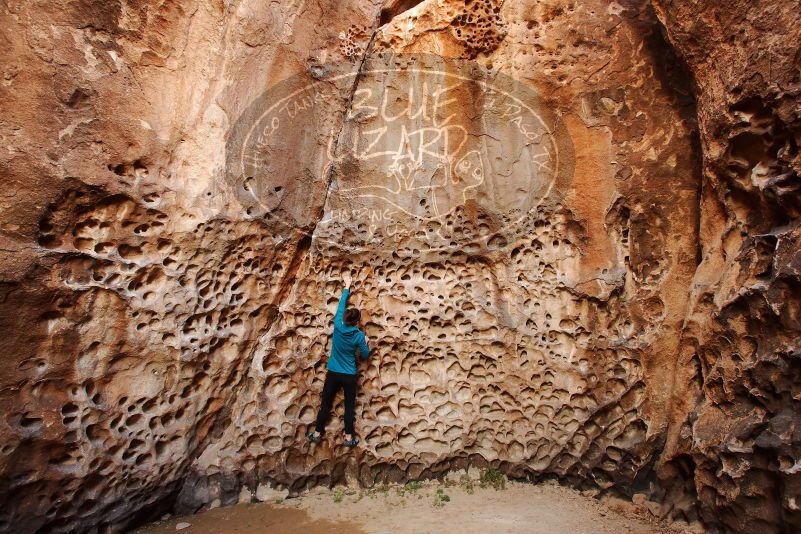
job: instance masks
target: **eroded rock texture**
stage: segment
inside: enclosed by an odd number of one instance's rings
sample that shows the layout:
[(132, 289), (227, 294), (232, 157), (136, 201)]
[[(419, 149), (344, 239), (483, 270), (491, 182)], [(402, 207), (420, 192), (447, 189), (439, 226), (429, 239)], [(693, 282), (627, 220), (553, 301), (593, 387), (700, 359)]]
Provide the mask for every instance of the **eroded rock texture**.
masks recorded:
[(676, 487), (682, 479), (697, 497), (704, 522), (738, 532), (787, 532), (801, 530), (801, 479), (799, 459), (801, 454), (799, 313), (801, 309), (799, 204), (801, 69), (799, 12), (797, 4), (780, 2), (762, 6), (752, 2), (678, 2), (656, 2), (670, 40), (694, 73), (704, 160), (701, 229), (702, 261), (694, 278), (690, 312), (682, 331), (681, 356), (677, 372), (673, 420), (665, 455), (667, 484)]
[[(715, 19), (715, 5), (560, 0), (508, 2), (498, 0), (214, 2), (5, 2), (2, 7), (2, 170), (2, 344), (6, 360), (0, 384), (0, 532), (119, 530), (175, 506), (186, 512), (217, 502), (228, 505), (275, 484), (295, 490), (317, 484), (411, 479), (487, 462), (519, 477), (555, 476), (572, 483), (663, 498), (676, 517), (696, 518), (696, 497), (706, 523), (746, 532), (757, 526), (777, 531), (795, 520), (794, 345), (797, 326), (797, 125), (798, 41), (783, 40), (796, 14), (789, 9), (779, 16), (786, 26), (757, 22), (769, 14), (740, 8), (729, 25)], [(352, 271), (373, 356), (361, 370), (357, 417), (362, 446), (347, 452), (337, 444), (341, 428), (339, 405), (321, 446), (304, 440), (317, 406), (342, 272)], [(660, 18), (680, 56), (663, 39)]]
[[(367, 3), (161, 2), (3, 2), (2, 92), (3, 246), (2, 351), (0, 491), (2, 532), (73, 532), (94, 526), (119, 528), (170, 505), (188, 469), (207, 444), (230, 423), (230, 410), (259, 337), (274, 321), (309, 247), (301, 230), (288, 239), (261, 219), (250, 218), (224, 183), (226, 133), (235, 117), (269, 85), (308, 68), (317, 54), (336, 62), (348, 28), (370, 23), (376, 10)], [(306, 199), (305, 212), (313, 222), (323, 196)]]
[[(611, 9), (607, 5), (512, 6), (444, 2), (421, 4), (378, 29), (361, 69), (349, 115), (332, 141), (301, 144), (305, 159), (321, 161), (320, 153), (335, 144), (332, 187), (306, 259), (276, 321), (263, 335), (232, 410), (232, 424), (202, 453), (180, 498), (183, 505), (216, 499), (233, 503), (243, 480), (252, 488), (269, 479), (294, 488), (352, 478), (364, 483), (430, 476), (472, 462), (494, 462), (516, 476), (551, 474), (604, 487), (627, 486), (644, 477), (664, 436), (670, 380), (677, 351), (677, 337), (663, 334), (679, 327), (695, 257), (695, 234), (686, 228), (696, 220), (698, 174), (693, 156), (691, 100), (668, 84), (681, 83), (647, 7)], [(342, 425), (335, 416), (328, 441), (310, 448), (302, 436), (313, 420), (322, 381), (326, 346), (342, 270), (353, 270), (358, 283), (353, 303), (363, 309), (374, 355), (362, 372), (358, 415), (364, 446), (346, 455), (337, 444)], [(500, 72), (525, 79), (539, 96), (530, 101), (547, 128), (533, 142), (521, 136), (502, 94), (506, 86)], [(242, 172), (243, 189), (293, 193), (305, 170), (276, 172), (277, 160), (263, 176), (255, 167)], [(478, 42), (484, 59), (471, 67), (418, 54), (435, 51), (453, 58), (476, 58)], [(469, 20), (476, 35), (467, 40), (457, 20)], [(443, 144), (452, 161), (438, 159)], [(442, 182), (441, 190), (416, 186)], [(253, 209), (285, 209), (253, 203)], [(411, 146), (397, 154), (398, 142)], [(386, 57), (388, 50), (407, 55)]]

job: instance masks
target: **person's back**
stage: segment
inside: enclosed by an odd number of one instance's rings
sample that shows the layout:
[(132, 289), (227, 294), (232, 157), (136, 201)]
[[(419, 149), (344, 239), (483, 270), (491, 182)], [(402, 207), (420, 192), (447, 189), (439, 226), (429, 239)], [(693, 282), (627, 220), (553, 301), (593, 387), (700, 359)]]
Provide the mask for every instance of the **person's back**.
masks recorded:
[[(331, 353), (328, 360), (327, 369), (334, 372), (352, 375), (356, 375), (356, 354), (357, 348), (363, 358), (367, 358), (369, 351), (364, 333), (356, 325), (358, 321), (358, 310), (345, 310), (350, 288), (344, 288), (334, 321)], [(356, 312), (356, 318), (348, 317), (350, 324), (346, 323), (345, 316), (352, 312)]]
[(315, 431), (307, 433), (307, 437), (314, 443), (318, 443), (325, 428), (325, 422), (331, 409), (334, 397), (341, 386), (344, 391), (345, 403), (345, 446), (355, 446), (359, 440), (354, 435), (355, 404), (357, 385), (356, 352), (364, 359), (368, 358), (369, 352), (364, 333), (358, 328), (361, 313), (356, 309), (346, 309), (350, 290), (347, 286), (342, 293), (334, 319), (331, 353), (327, 362), (327, 373), (323, 388), (321, 405), (317, 417)]

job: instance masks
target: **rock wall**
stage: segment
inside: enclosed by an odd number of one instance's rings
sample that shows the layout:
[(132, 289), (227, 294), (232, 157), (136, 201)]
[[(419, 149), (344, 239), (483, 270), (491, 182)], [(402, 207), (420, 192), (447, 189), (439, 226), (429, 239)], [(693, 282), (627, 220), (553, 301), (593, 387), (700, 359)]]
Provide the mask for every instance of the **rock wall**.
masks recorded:
[[(462, 466), (491, 464), (518, 478), (550, 477), (622, 492), (645, 491), (666, 502), (662, 512), (744, 532), (796, 523), (793, 407), (798, 381), (791, 368), (798, 314), (796, 221), (798, 53), (786, 39), (796, 15), (789, 4), (781, 18), (788, 26), (766, 24), (767, 11), (740, 9), (728, 25), (716, 20), (714, 4), (583, 1), (257, 1), (184, 3), (62, 0), (38, 4), (10, 1), (2, 4), (1, 167), (3, 172), (0, 323), (7, 362), (0, 381), (0, 532), (118, 531), (175, 506), (186, 512), (216, 502), (230, 504), (276, 485), (292, 489), (347, 481), (370, 482), (433, 476)], [(361, 369), (356, 425), (363, 444), (349, 452), (338, 445), (342, 407), (337, 405), (324, 443), (313, 447), (303, 439), (317, 407), (334, 307), (345, 271), (351, 272), (373, 355)]]
[[(654, 455), (664, 440), (677, 347), (679, 330), (696, 261), (696, 226), (700, 161), (694, 160), (692, 98), (647, 6), (611, 8), (604, 4), (540, 6), (426, 1), (394, 18), (355, 46), (367, 52), (358, 77), (349, 77), (334, 91), (324, 82), (305, 99), (327, 103), (352, 90), (349, 114), (330, 138), (293, 141), (308, 162), (330, 161), (312, 170), (314, 184), (331, 181), (322, 217), (313, 232), (310, 249), (274, 323), (263, 334), (232, 409), (232, 422), (198, 459), (178, 503), (187, 510), (209, 501), (237, 502), (243, 483), (251, 491), (275, 483), (295, 489), (350, 480), (365, 484), (430, 476), (471, 463), (491, 462), (518, 477), (556, 476), (600, 487), (646, 485)], [(352, 271), (357, 284), (352, 303), (362, 309), (373, 354), (362, 370), (357, 414), (363, 445), (351, 453), (339, 445), (341, 406), (330, 423), (328, 439), (313, 448), (304, 438), (318, 407), (333, 313), (343, 271)], [(239, 140), (229, 152), (249, 155), (237, 179), (246, 200), (281, 190), (287, 206), (251, 200), (251, 208), (300, 227), (291, 208), (310, 195), (309, 170), (287, 169), (270, 157), (271, 147), (296, 131), (277, 127), (274, 134)], [(301, 86), (292, 82), (246, 114), (271, 125)], [(307, 125), (321, 120), (317, 105), (293, 119)], [(532, 109), (518, 114), (504, 94), (518, 95)], [(532, 140), (521, 134), (517, 121), (536, 134)], [(506, 72), (525, 82), (514, 86)]]
[(799, 319), (801, 310), (799, 209), (801, 118), (801, 69), (799, 10), (791, 3), (727, 2), (656, 2), (657, 11), (670, 40), (694, 73), (704, 161), (700, 238), (702, 260), (693, 281), (690, 310), (682, 330), (681, 354), (663, 474), (668, 486), (679, 487), (683, 480), (688, 493), (697, 497), (705, 523), (736, 532), (789, 532), (801, 529), (801, 502), (799, 390)]
[[(2, 198), (2, 353), (6, 355), (0, 388), (0, 532), (76, 532), (94, 527), (118, 529), (170, 507), (187, 471), (214, 434), (227, 426), (233, 398), (259, 336), (275, 319), (308, 246), (301, 232), (290, 238), (264, 220), (248, 216), (225, 182), (225, 140), (231, 124), (267, 86), (312, 67), (316, 58), (342, 60), (340, 33), (373, 20), (375, 8), (366, 2), (102, 2), (68, 1), (2, 3), (2, 165), (5, 189)], [(308, 198), (304, 207), (311, 222), (321, 198)]]

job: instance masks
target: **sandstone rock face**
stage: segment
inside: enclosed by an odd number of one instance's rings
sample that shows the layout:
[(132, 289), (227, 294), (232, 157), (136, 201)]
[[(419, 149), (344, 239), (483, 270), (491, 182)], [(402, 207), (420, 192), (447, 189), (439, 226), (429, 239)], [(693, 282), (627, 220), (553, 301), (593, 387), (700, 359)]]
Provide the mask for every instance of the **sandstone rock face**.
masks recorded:
[[(647, 6), (610, 11), (606, 5), (501, 6), (490, 3), (425, 2), (395, 17), (358, 47), (367, 51), (358, 76), (338, 74), (333, 66), (314, 84), (290, 82), (246, 113), (245, 133), (235, 126), (230, 180), (253, 214), (269, 213), (287, 227), (304, 228), (306, 211), (292, 211), (328, 183), (325, 204), (304, 261), (276, 319), (256, 347), (232, 409), (232, 423), (200, 455), (178, 501), (188, 509), (213, 499), (234, 503), (240, 485), (270, 481), (295, 488), (347, 480), (365, 483), (429, 476), (473, 462), (493, 462), (516, 476), (554, 475), (608, 487), (644, 478), (666, 427), (670, 378), (677, 353), (677, 336), (662, 334), (679, 328), (695, 263), (696, 237), (685, 225), (697, 218), (699, 167), (693, 156), (691, 101), (668, 84), (680, 84)], [(327, 341), (343, 271), (352, 271), (356, 280), (354, 304), (363, 310), (373, 355), (361, 373), (362, 392), (357, 411), (363, 446), (347, 455), (338, 443), (342, 427), (335, 416), (324, 444), (311, 448), (302, 436), (313, 421), (323, 378)], [(328, 136), (327, 103), (344, 101), (351, 92), (348, 112)], [(275, 158), (273, 147), (288, 138), (307, 166)], [(309, 140), (305, 132), (283, 125), (286, 110), (301, 110), (291, 118), (324, 134)], [(456, 21), (471, 20), (470, 36)], [(276, 190), (286, 197), (264, 201)], [(590, 46), (604, 49), (604, 55), (593, 55)], [(528, 82), (515, 84), (506, 72)]]
[[(785, 40), (796, 16), (789, 5), (778, 26), (744, 7), (722, 24), (713, 5), (598, 0), (389, 2), (308, 0), (174, 3), (62, 1), (46, 3), (7, 2), (3, 6), (2, 153), (2, 320), (5, 370), (0, 376), (0, 532), (67, 532), (98, 527), (118, 531), (175, 506), (182, 511), (269, 493), (271, 485), (293, 491), (319, 484), (415, 479), (470, 465), (491, 464), (516, 477), (548, 477), (666, 500), (677, 516), (745, 532), (797, 523), (797, 378), (791, 366), (798, 354), (797, 130), (798, 40)], [(342, 407), (335, 407), (324, 443), (311, 446), (304, 438), (318, 406), (333, 317), (344, 271), (354, 273), (353, 305), (360, 307), (372, 354), (361, 370), (356, 425), (363, 444), (352, 451), (339, 446)]]
[[(5, 184), (2, 215), (3, 292), (2, 305), (4, 368), (1, 387), (0, 530), (15, 532), (74, 532), (94, 526), (118, 528), (170, 506), (186, 472), (209, 441), (230, 423), (230, 409), (260, 334), (274, 321), (309, 245), (301, 236), (290, 240), (261, 220), (248, 216), (225, 183), (225, 142), (230, 125), (265, 88), (322, 60), (341, 61), (346, 41), (339, 36), (372, 20), (376, 9), (368, 3), (160, 2), (66, 2), (5, 2), (2, 7), (3, 57), (2, 167)], [(312, 220), (322, 200), (309, 197), (305, 205)]]
[(675, 381), (674, 408), (663, 470), (668, 485), (677, 486), (682, 479), (697, 497), (704, 522), (738, 532), (786, 532), (801, 529), (799, 456), (801, 440), (799, 410), (799, 340), (801, 300), (800, 272), (799, 189), (801, 126), (801, 79), (799, 47), (801, 29), (797, 5), (781, 2), (762, 7), (750, 2), (678, 2), (657, 2), (657, 10), (672, 43), (694, 73), (704, 162), (700, 238), (702, 260), (693, 281), (690, 311), (682, 329), (681, 356)]

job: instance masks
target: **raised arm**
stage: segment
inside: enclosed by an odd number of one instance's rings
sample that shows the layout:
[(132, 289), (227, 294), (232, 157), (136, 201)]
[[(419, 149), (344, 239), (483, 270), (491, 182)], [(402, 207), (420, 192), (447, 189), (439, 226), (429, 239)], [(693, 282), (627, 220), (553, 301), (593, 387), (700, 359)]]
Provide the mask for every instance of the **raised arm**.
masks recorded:
[(349, 288), (345, 288), (342, 293), (335, 316), (335, 324), (340, 326), (342, 325), (343, 317), (346, 307), (349, 294)]

